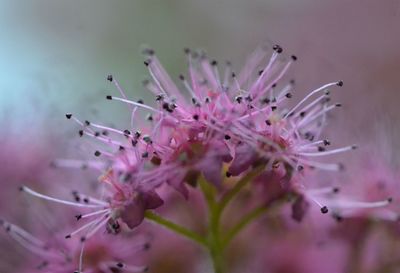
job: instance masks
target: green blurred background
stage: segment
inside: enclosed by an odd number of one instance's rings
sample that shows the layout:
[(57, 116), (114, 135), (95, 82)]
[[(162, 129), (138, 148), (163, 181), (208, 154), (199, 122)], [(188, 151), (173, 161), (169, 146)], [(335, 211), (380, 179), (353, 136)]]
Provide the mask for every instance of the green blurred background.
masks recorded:
[[(397, 103), (389, 98), (397, 97), (397, 75), (400, 68), (400, 18), (400, 2), (396, 0), (376, 1), (372, 0), (334, 1), (303, 0), (299, 1), (223, 0), (186, 1), (182, 0), (112, 1), (99, 0), (75, 1), (53, 1), (47, 0), (25, 1), (1, 1), (0, 7), (0, 31), (1, 35), (0, 54), (0, 114), (2, 137), (12, 131), (19, 136), (22, 129), (52, 130), (51, 125), (66, 125), (63, 116), (64, 112), (74, 112), (87, 116), (96, 109), (100, 111), (99, 117), (116, 121), (126, 116), (123, 107), (106, 104), (102, 95), (112, 91), (104, 77), (109, 73), (114, 74), (132, 97), (141, 96), (144, 91), (140, 83), (147, 74), (142, 64), (141, 48), (144, 44), (151, 45), (174, 77), (184, 70), (182, 48), (186, 46), (206, 49), (210, 55), (220, 60), (230, 59), (239, 65), (255, 47), (265, 41), (280, 43), (287, 52), (297, 54), (300, 60), (295, 70), (301, 93), (310, 88), (331, 80), (344, 79), (352, 98), (368, 96), (368, 101), (385, 103), (385, 111), (395, 111)], [(353, 111), (360, 115), (372, 108), (360, 102)], [(347, 94), (338, 96), (343, 99), (350, 98)]]

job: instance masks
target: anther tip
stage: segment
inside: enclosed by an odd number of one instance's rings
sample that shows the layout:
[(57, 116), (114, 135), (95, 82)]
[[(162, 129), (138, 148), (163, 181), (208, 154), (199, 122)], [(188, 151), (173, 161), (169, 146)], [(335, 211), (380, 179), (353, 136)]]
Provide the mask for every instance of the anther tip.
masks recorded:
[(329, 210), (328, 209), (326, 206), (323, 206), (321, 209), (321, 213), (325, 214), (328, 213)]
[(339, 81), (335, 84), (338, 86), (342, 87), (343, 85), (343, 81)]
[(142, 52), (142, 54), (150, 56), (153, 56), (155, 53), (154, 49), (149, 48), (145, 48)]
[(278, 45), (274, 45), (273, 48), (273, 50), (277, 52), (278, 53), (282, 53), (283, 51), (282, 47)]
[(354, 149), (358, 149), (358, 146), (357, 145), (353, 145), (352, 144), (351, 149), (356, 150)]
[(112, 96), (111, 95), (107, 95), (106, 98), (108, 100), (112, 100)]
[(94, 154), (97, 158), (98, 157), (101, 155), (101, 152), (99, 151), (95, 151)]
[(393, 198), (391, 197), (390, 196), (387, 200), (388, 203), (392, 203), (393, 202)]
[(340, 103), (336, 103), (335, 106), (337, 107), (341, 107), (343, 105)]
[(71, 119), (72, 115), (72, 114), (69, 113), (65, 115), (67, 119)]
[(108, 75), (107, 78), (108, 81), (112, 82), (113, 80), (113, 76), (112, 75)]
[(297, 56), (293, 55), (292, 54), (291, 58), (293, 61), (297, 61)]
[(19, 191), (21, 192), (25, 191), (25, 186), (23, 185), (19, 187)]
[(145, 243), (143, 247), (144, 250), (146, 250), (150, 249), (151, 245), (150, 243)]

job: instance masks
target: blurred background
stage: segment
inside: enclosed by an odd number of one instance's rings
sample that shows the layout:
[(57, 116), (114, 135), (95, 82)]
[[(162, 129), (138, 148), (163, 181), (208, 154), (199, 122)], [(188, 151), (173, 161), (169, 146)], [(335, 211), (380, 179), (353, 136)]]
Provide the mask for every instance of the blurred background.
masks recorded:
[(338, 144), (351, 142), (377, 146), (392, 152), (390, 157), (393, 162), (397, 161), (395, 153), (399, 147), (400, 124), (399, 91), (400, 61), (400, 0), (296, 0), (217, 0), (156, 0), (114, 1), (98, 0), (76, 1), (54, 1), (48, 0), (22, 1), (0, 0), (0, 168), (0, 214), (6, 217), (17, 214), (24, 218), (17, 201), (11, 205), (8, 197), (16, 195), (18, 186), (22, 181), (61, 180), (47, 169), (52, 158), (73, 156), (76, 143), (76, 127), (65, 119), (65, 113), (72, 112), (81, 117), (114, 124), (126, 124), (129, 119), (126, 108), (119, 104), (108, 103), (103, 96), (117, 91), (105, 79), (110, 72), (116, 77), (132, 99), (149, 98), (141, 83), (147, 75), (140, 52), (143, 45), (151, 45), (174, 79), (185, 70), (183, 47), (202, 48), (219, 61), (230, 60), (238, 68), (255, 48), (264, 42), (280, 44), (288, 54), (296, 54), (299, 60), (289, 73), (295, 75), (297, 99), (310, 89), (332, 81), (343, 80), (346, 85), (333, 96), (344, 104), (343, 111), (338, 113), (332, 124)]

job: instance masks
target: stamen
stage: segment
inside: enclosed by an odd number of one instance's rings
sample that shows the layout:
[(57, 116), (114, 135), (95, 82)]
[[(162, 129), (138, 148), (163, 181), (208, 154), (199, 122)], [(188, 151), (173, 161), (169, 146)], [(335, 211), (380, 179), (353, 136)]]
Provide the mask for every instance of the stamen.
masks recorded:
[(338, 153), (345, 152), (352, 150), (354, 150), (358, 147), (355, 145), (350, 145), (352, 146), (348, 146), (332, 150), (320, 152), (311, 153), (303, 152), (299, 153), (299, 155), (306, 156), (311, 156), (309, 157), (318, 156), (324, 156)]
[(90, 208), (95, 208), (104, 207), (101, 205), (95, 205), (76, 203), (72, 202), (60, 199), (59, 199), (44, 195), (32, 190), (29, 188), (25, 186), (23, 186), (19, 189), (22, 191), (32, 195), (39, 198), (50, 201), (54, 202), (71, 206), (81, 207)]
[(322, 86), (321, 87), (316, 89), (312, 91), (305, 97), (295, 106), (283, 117), (285, 118), (289, 116), (289, 115), (295, 111), (299, 107), (309, 98), (315, 94), (325, 90), (330, 87), (333, 86), (337, 85), (337, 82), (333, 82)]

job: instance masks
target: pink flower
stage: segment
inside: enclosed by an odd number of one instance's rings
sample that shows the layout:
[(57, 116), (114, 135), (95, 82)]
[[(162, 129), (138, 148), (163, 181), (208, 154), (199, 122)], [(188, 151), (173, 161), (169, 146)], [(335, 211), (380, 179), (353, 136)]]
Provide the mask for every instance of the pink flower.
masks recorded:
[[(29, 263), (24, 264), (28, 273), (35, 269), (39, 272), (58, 273), (84, 272), (101, 273), (128, 272), (146, 272), (148, 267), (144, 266), (130, 265), (135, 258), (140, 252), (149, 248), (149, 243), (145, 236), (133, 236), (125, 233), (116, 237), (109, 233), (104, 233), (96, 237), (96, 240), (83, 240), (82, 238), (77, 240), (63, 238), (67, 228), (65, 226), (60, 230), (50, 232), (42, 232), (41, 237), (36, 237), (25, 230), (15, 225), (3, 220), (0, 223), (4, 229), (16, 242), (36, 256), (36, 259), (29, 259)], [(42, 226), (40, 230), (46, 230)]]

